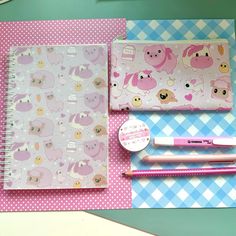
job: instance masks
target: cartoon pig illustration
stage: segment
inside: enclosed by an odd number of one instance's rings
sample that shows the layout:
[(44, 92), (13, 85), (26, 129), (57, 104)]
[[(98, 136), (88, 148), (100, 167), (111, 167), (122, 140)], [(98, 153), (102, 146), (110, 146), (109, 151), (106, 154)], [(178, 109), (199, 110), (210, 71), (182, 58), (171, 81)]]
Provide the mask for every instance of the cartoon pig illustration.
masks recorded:
[(16, 94), (13, 99), (13, 106), (16, 111), (25, 112), (26, 112), (31, 110), (33, 106), (31, 102), (30, 97), (28, 94)]
[(69, 73), (70, 78), (76, 81), (80, 81), (84, 79), (89, 79), (93, 74), (92, 70), (89, 69), (89, 64), (85, 64), (76, 66), (70, 68)]
[(70, 163), (67, 169), (68, 174), (73, 178), (84, 178), (82, 177), (91, 174), (93, 171), (93, 167), (88, 164), (89, 162), (89, 160), (80, 160), (82, 161), (78, 161)]
[(35, 87), (39, 87), (37, 88), (44, 89), (53, 88), (54, 86), (55, 81), (55, 77), (51, 72), (44, 70), (39, 70), (34, 73), (30, 74), (31, 81), (30, 82), (30, 86)]
[(91, 108), (94, 112), (98, 111), (104, 113), (106, 111), (105, 96), (96, 92), (92, 92), (94, 93), (85, 94), (84, 97), (84, 102), (87, 107)]
[(50, 187), (52, 183), (53, 179), (53, 176), (50, 170), (44, 167), (37, 167), (33, 169), (28, 171), (27, 174), (27, 183), (28, 185), (32, 185), (36, 187), (43, 188)]
[(106, 56), (104, 48), (99, 46), (87, 46), (83, 48), (83, 52), (84, 56), (87, 60), (91, 62), (95, 65), (97, 65), (97, 64), (102, 66), (105, 65), (106, 61)]
[(20, 64), (24, 65), (31, 64), (33, 61), (33, 59), (31, 51), (29, 48), (20, 47), (16, 49), (15, 54), (17, 58), (17, 62)]
[(159, 72), (164, 71), (168, 74), (172, 74), (177, 64), (177, 56), (173, 53), (171, 48), (168, 48), (166, 47), (162, 44), (158, 45), (156, 45), (146, 46), (144, 49), (144, 61), (153, 67)]
[(83, 112), (72, 114), (69, 118), (69, 124), (74, 128), (79, 129), (83, 129), (83, 127), (88, 126), (93, 123), (93, 120), (91, 116), (89, 115), (90, 113), (89, 111), (85, 111)]
[(83, 147), (84, 145), (84, 150), (85, 154), (89, 156), (95, 160), (99, 160), (102, 161), (106, 159), (107, 152), (106, 149), (105, 144), (102, 142), (97, 141), (99, 140), (94, 140), (90, 141), (84, 142)]
[(126, 74), (124, 81), (124, 83), (123, 88), (132, 93), (134, 93), (142, 95), (146, 95), (150, 90), (155, 88), (157, 86), (157, 82), (156, 81), (151, 75), (152, 71), (148, 70), (142, 70), (144, 71), (137, 72), (133, 74)]
[(14, 142), (11, 148), (11, 154), (15, 160), (22, 161), (28, 160), (31, 156), (31, 155), (29, 151), (29, 147), (27, 143), (23, 142)]
[(54, 127), (53, 123), (50, 119), (42, 117), (43, 118), (38, 118), (34, 120), (29, 122), (29, 134), (31, 135), (35, 135), (41, 137), (46, 137), (51, 136), (53, 135)]
[(56, 52), (54, 48), (53, 47), (49, 47), (48, 49), (47, 47), (47, 57), (50, 64), (55, 65), (56, 65), (63, 62), (63, 54), (61, 53)]
[(203, 69), (211, 67), (213, 64), (213, 59), (210, 54), (210, 50), (209, 49), (210, 45), (189, 45), (183, 52), (182, 58), (184, 66), (189, 67), (195, 69)]

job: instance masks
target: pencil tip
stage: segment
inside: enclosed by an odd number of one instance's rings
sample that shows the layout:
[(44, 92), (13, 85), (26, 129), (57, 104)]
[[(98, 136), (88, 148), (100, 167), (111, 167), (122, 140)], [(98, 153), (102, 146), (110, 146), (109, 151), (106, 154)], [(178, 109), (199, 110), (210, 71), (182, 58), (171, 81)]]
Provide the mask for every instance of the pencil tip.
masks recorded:
[(132, 171), (130, 170), (127, 171), (122, 173), (123, 178), (124, 177), (128, 177), (132, 175)]

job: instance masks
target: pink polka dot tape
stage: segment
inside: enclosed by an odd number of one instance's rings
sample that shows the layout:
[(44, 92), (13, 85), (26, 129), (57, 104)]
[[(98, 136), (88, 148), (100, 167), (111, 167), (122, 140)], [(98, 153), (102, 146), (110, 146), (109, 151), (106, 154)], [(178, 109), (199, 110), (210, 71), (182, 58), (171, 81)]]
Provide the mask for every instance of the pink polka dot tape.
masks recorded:
[(122, 125), (119, 130), (118, 136), (121, 146), (127, 150), (132, 152), (136, 152), (142, 150), (149, 144), (150, 140), (150, 130), (149, 128), (143, 121), (134, 119), (131, 119), (122, 124)]

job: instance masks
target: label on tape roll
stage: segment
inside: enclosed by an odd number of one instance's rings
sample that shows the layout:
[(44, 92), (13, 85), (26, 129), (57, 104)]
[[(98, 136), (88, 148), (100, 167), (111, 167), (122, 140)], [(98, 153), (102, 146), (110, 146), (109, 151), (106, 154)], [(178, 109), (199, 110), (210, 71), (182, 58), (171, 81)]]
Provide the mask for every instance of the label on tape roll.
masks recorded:
[(149, 144), (150, 140), (150, 130), (148, 126), (142, 121), (141, 120), (131, 119), (122, 124), (122, 126), (120, 127), (118, 135), (119, 141), (123, 148), (127, 150), (132, 152), (136, 152), (142, 150)]

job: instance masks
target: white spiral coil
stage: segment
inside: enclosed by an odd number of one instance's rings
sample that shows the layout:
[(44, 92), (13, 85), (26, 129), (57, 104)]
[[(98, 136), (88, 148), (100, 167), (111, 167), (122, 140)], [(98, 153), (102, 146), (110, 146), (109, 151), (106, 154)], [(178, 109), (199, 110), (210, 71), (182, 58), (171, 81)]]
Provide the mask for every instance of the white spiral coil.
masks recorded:
[(16, 75), (14, 69), (15, 61), (15, 57), (14, 55), (11, 51), (7, 59), (7, 70), (6, 68), (7, 75), (5, 79), (5, 87), (6, 91), (4, 101), (3, 108), (5, 112), (5, 117), (1, 120), (2, 129), (0, 133), (1, 137), (0, 158), (0, 183), (6, 183), (11, 181), (12, 170), (11, 169), (11, 160), (12, 162), (11, 152), (12, 144), (13, 130), (11, 130), (13, 126), (13, 111), (14, 109), (12, 107), (14, 95), (14, 88)]

